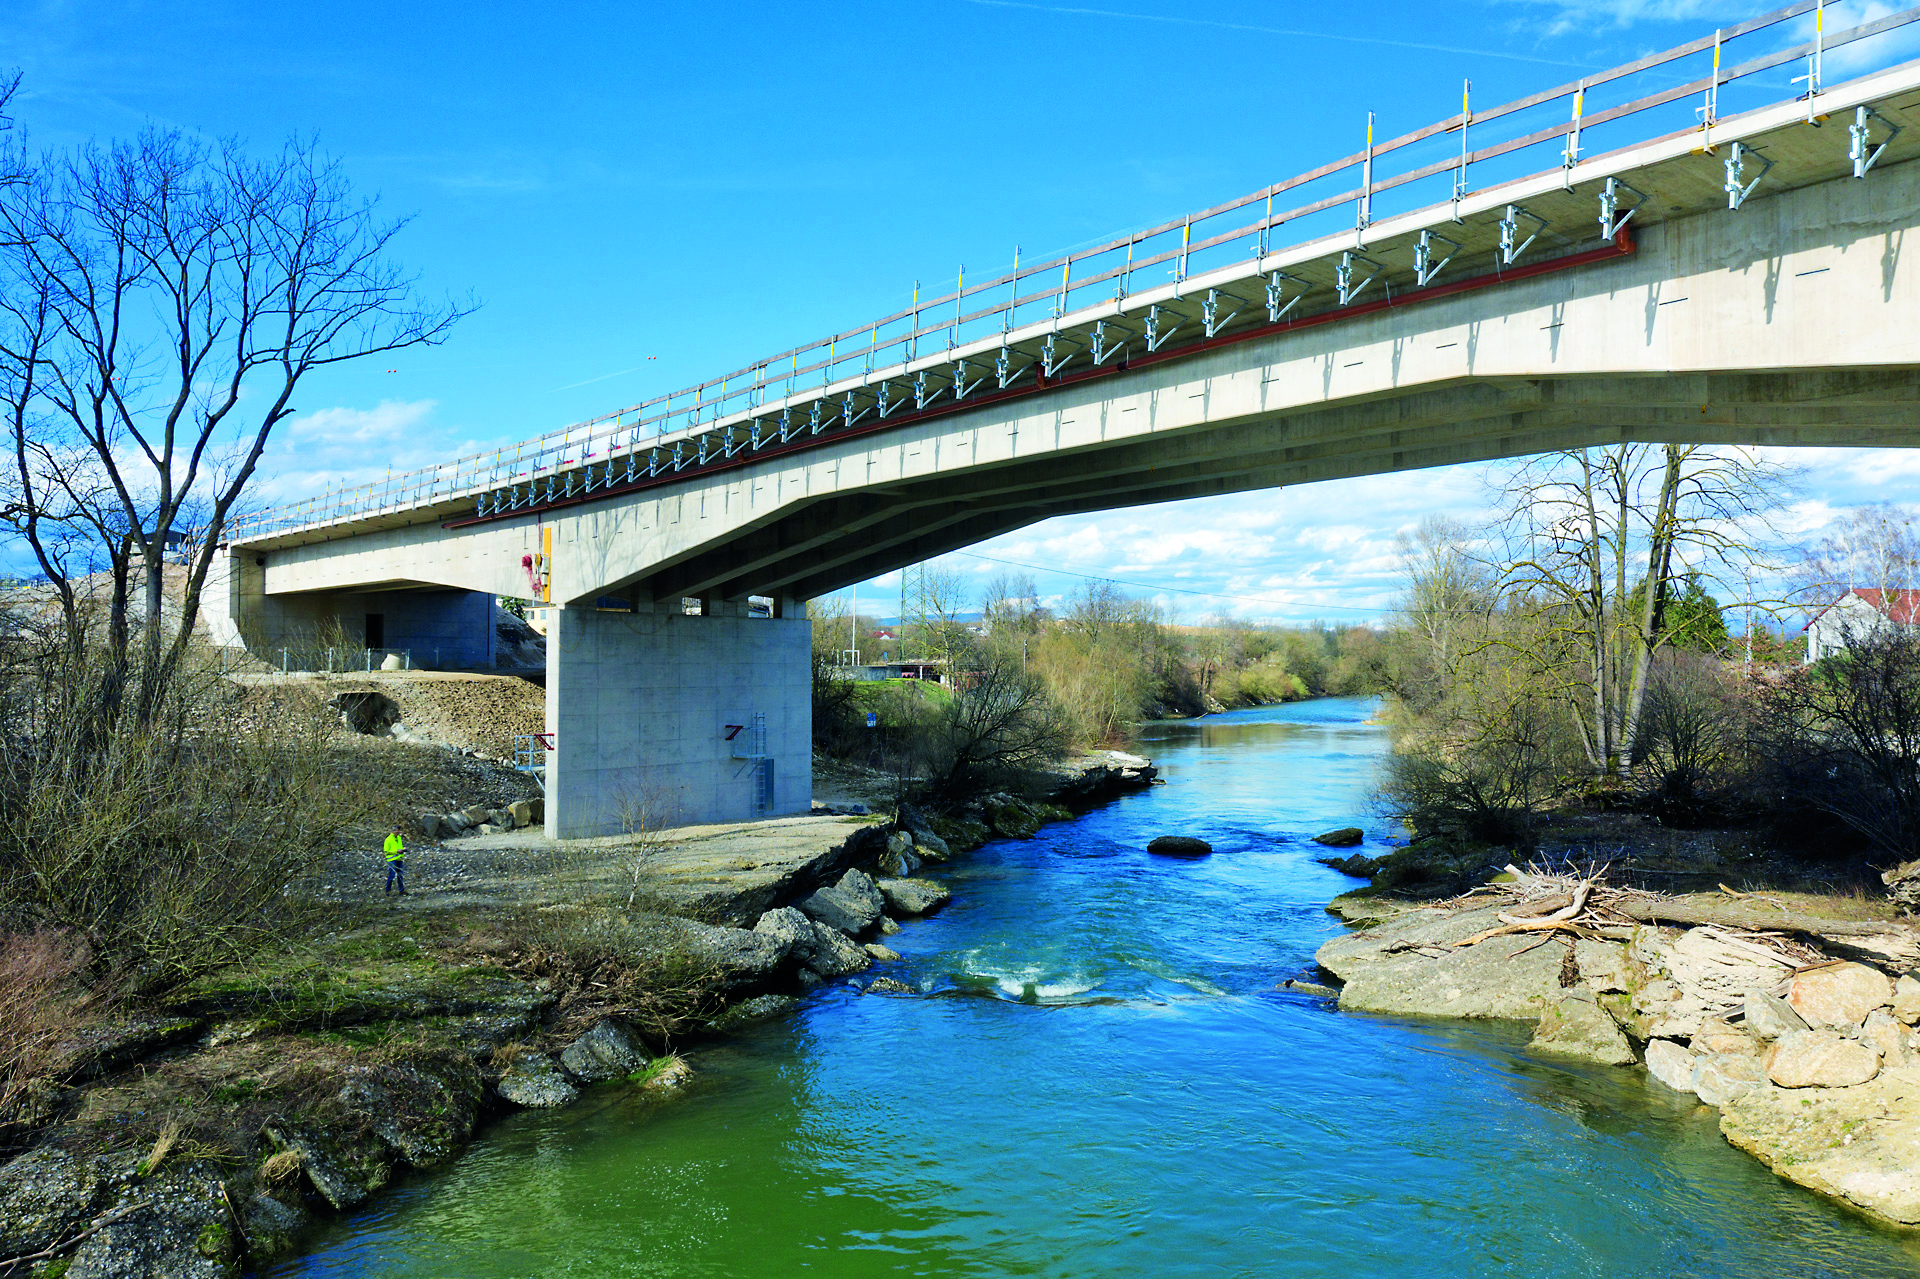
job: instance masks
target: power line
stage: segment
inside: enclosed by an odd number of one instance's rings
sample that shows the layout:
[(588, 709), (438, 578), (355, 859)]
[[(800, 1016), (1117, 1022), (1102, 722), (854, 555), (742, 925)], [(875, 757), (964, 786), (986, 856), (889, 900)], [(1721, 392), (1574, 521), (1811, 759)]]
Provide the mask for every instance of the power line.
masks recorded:
[(1291, 601), (1269, 596), (1252, 596), (1228, 594), (1146, 583), (1107, 576), (1086, 574), (1059, 568), (1038, 565), (962, 550), (955, 553), (990, 562), (1029, 569), (1033, 571), (1071, 576), (1090, 581), (1101, 581), (1136, 587), (1140, 589), (1251, 603), (1275, 604), (1287, 607), (1322, 609), (1377, 614), (1386, 610), (1311, 601)]

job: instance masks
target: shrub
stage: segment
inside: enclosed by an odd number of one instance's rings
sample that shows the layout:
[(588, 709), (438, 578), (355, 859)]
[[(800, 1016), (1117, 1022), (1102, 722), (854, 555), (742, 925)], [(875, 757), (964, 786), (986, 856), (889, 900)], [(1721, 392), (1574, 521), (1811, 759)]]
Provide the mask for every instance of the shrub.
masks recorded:
[(181, 671), (166, 685), (159, 712), (143, 723), (121, 712), (82, 645), (61, 643), (0, 673), (0, 914), (15, 929), (56, 929), (85, 940), (97, 975), (113, 973), (135, 993), (155, 992), (239, 957), (313, 907), (292, 885), (326, 853), (358, 812), (361, 775), (328, 751), (326, 710), (308, 698), (265, 707), (241, 721), (237, 690), (210, 672)]

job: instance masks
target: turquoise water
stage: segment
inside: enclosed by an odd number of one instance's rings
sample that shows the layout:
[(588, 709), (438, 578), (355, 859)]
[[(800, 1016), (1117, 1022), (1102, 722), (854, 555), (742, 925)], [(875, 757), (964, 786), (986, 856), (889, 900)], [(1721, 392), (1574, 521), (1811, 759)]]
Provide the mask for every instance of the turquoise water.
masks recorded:
[[(800, 1013), (694, 1055), (702, 1084), (680, 1100), (649, 1106), (616, 1086), (560, 1114), (521, 1114), (491, 1129), (451, 1171), (408, 1183), (341, 1223), (277, 1276), (1110, 1276), (1876, 1276), (1920, 1273), (1920, 1246), (1779, 1181), (1719, 1138), (1713, 1113), (1648, 1084), (1638, 1071), (1571, 1067), (1526, 1053), (1527, 1029), (1496, 1023), (1420, 1022), (1337, 1013), (1327, 1002), (1273, 989), (1286, 976), (1310, 976), (1312, 951), (1339, 927), (1321, 907), (1354, 882), (1315, 864), (1311, 833), (1367, 819), (1364, 794), (1386, 742), (1363, 700), (1328, 700), (1151, 727), (1143, 742), (1169, 783), (1023, 841), (990, 845), (947, 874), (955, 904), (889, 940), (906, 958), (886, 969), (931, 993), (927, 998), (863, 997), (844, 987), (816, 994)], [(1218, 850), (1199, 863), (1150, 858), (1140, 850), (1159, 833), (1199, 834)]]

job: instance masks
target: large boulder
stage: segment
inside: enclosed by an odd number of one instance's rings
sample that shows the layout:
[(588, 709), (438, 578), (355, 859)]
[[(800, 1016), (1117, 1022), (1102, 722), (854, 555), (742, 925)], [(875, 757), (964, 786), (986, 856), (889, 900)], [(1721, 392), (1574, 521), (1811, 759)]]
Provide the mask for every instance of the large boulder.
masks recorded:
[(794, 908), (786, 907), (765, 912), (756, 923), (754, 931), (778, 940), (788, 947), (791, 958), (800, 965), (804, 985), (822, 980), (846, 976), (870, 966), (871, 960), (862, 947), (839, 929), (816, 921)]
[(1536, 1052), (1611, 1065), (1626, 1065), (1635, 1062), (1633, 1050), (1611, 1016), (1598, 1005), (1592, 992), (1581, 985), (1567, 989), (1543, 1011), (1530, 1047)]
[(650, 1060), (624, 1023), (612, 1018), (603, 1018), (566, 1048), (560, 1055), (561, 1064), (572, 1077), (584, 1083), (592, 1084), (626, 1076), (645, 1067)]
[(1340, 999), (1341, 1009), (1402, 1015), (1537, 1021), (1547, 1006), (1561, 995), (1560, 977), (1565, 951), (1560, 945), (1540, 945), (1538, 936), (1504, 935), (1462, 948), (1451, 944), (1498, 925), (1498, 905), (1468, 911), (1410, 910), (1382, 922), (1376, 928), (1327, 941), (1315, 955), (1317, 963), (1344, 981)]
[(982, 803), (983, 814), (987, 823), (995, 834), (1006, 838), (1027, 839), (1037, 834), (1042, 823), (1039, 815), (1032, 806), (1017, 798), (1002, 793), (987, 797)]
[(1702, 926), (1671, 939), (1654, 929), (1639, 929), (1631, 949), (1656, 974), (1669, 979), (1678, 995), (1661, 1002), (1658, 991), (1647, 989), (1638, 1001), (1648, 1014), (1647, 1037), (1685, 1039), (1696, 1033), (1705, 1017), (1729, 1015), (1743, 1006), (1749, 990), (1774, 986), (1792, 970), (1789, 962), (1766, 949)]
[(857, 936), (872, 927), (882, 913), (884, 901), (873, 880), (863, 872), (856, 869), (847, 871), (836, 884), (819, 890), (799, 903), (799, 909), (815, 921), (825, 924), (850, 936)]
[(897, 831), (888, 837), (886, 848), (878, 857), (878, 866), (882, 873), (891, 876), (909, 876), (920, 867), (920, 859), (916, 852), (913, 837), (904, 831)]
[(940, 883), (931, 880), (910, 878), (887, 878), (876, 882), (889, 911), (898, 916), (919, 916), (935, 911), (949, 902), (952, 896), (950, 890)]
[(862, 946), (836, 928), (814, 921), (812, 925), (813, 943), (801, 960), (806, 968), (821, 979), (831, 979), (843, 977), (862, 971), (873, 962)]
[(1920, 1023), (1920, 980), (1904, 973), (1896, 980), (1894, 1001), (1892, 1007), (1894, 1016), (1903, 1023), (1910, 1026)]
[(1772, 1082), (1784, 1088), (1840, 1088), (1866, 1083), (1880, 1072), (1880, 1055), (1867, 1045), (1825, 1030), (1809, 1030), (1786, 1035), (1773, 1045), (1764, 1058), (1767, 1075)]
[(1793, 977), (1787, 988), (1786, 1001), (1809, 1026), (1842, 1029), (1860, 1025), (1872, 1010), (1892, 1004), (1894, 997), (1893, 983), (1883, 972), (1860, 963), (1842, 962), (1805, 972)]
[(1762, 1040), (1771, 1041), (1809, 1028), (1807, 1024), (1784, 998), (1755, 988), (1747, 993), (1743, 1005), (1744, 1013), (1743, 1024), (1748, 1031)]
[(1207, 856), (1214, 850), (1208, 842), (1194, 837), (1163, 835), (1150, 840), (1146, 850), (1151, 854), (1176, 858), (1193, 859)]
[(1694, 1067), (1696, 1062), (1695, 1055), (1676, 1042), (1665, 1039), (1652, 1039), (1646, 1045), (1645, 1062), (1649, 1075), (1676, 1091), (1691, 1092)]
[(262, 1133), (277, 1151), (292, 1152), (310, 1184), (336, 1211), (354, 1207), (387, 1185), (393, 1171), (384, 1146), (372, 1133), (319, 1127), (282, 1119), (272, 1119), (262, 1126)]
[(1877, 1009), (1867, 1015), (1860, 1032), (1860, 1039), (1880, 1053), (1884, 1068), (1897, 1067), (1906, 1064), (1911, 1054), (1907, 1029), (1885, 1009)]
[(1582, 938), (1574, 942), (1574, 956), (1580, 981), (1597, 994), (1612, 993), (1629, 993), (1645, 983), (1646, 971), (1631, 958), (1626, 947), (1619, 943)]
[(1722, 1109), (1721, 1130), (1730, 1143), (1759, 1158), (1783, 1178), (1851, 1205), (1883, 1221), (1920, 1226), (1920, 1106), (1920, 1067), (1886, 1070), (1867, 1083), (1844, 1089), (1759, 1089), (1731, 1100)]
[[(708, 1023), (710, 1030), (723, 1033), (732, 1031), (751, 1024), (785, 1014), (798, 1006), (799, 1000), (787, 995), (769, 994), (755, 997), (729, 1007)], [(802, 917), (803, 923), (811, 923)]]
[(770, 938), (787, 954), (798, 960), (804, 960), (803, 950), (809, 950), (813, 944), (813, 922), (800, 911), (790, 907), (782, 907), (762, 913), (752, 931)]
[(1315, 843), (1331, 847), (1349, 847), (1358, 845), (1364, 841), (1364, 829), (1357, 827), (1345, 827), (1325, 832), (1313, 837)]
[(790, 953), (790, 944), (783, 944), (780, 938), (753, 930), (711, 925), (682, 919), (677, 924), (687, 953), (716, 976), (726, 990), (735, 991), (764, 985), (772, 979)]
[(974, 816), (963, 814), (958, 816), (933, 818), (932, 823), (936, 833), (953, 853), (970, 851), (983, 845), (991, 836), (992, 832), (985, 822)]
[(448, 1162), (474, 1131), (485, 1090), (477, 1069), (462, 1055), (437, 1059), (423, 1058), (420, 1062), (351, 1067), (337, 1099), (345, 1113), (354, 1116), (359, 1126), (377, 1135), (401, 1162), (420, 1170)]
[(528, 1108), (554, 1108), (566, 1106), (578, 1097), (578, 1092), (549, 1056), (538, 1053), (527, 1053), (517, 1057), (503, 1072), (495, 1089), (501, 1097), (512, 1104)]
[(931, 831), (914, 831), (913, 836), (913, 850), (923, 861), (942, 862), (950, 860), (953, 854), (948, 842)]
[(1734, 1099), (1765, 1087), (1767, 1082), (1763, 1064), (1757, 1055), (1737, 1053), (1708, 1053), (1697, 1056), (1691, 1079), (1692, 1089), (1704, 1103), (1722, 1107)]

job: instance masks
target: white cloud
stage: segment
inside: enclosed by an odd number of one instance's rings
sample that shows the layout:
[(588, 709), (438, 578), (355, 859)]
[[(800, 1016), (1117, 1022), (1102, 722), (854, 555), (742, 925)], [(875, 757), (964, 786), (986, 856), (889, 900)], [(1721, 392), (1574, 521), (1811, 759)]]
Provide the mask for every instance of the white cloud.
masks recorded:
[(1705, 22), (1717, 16), (1747, 14), (1749, 7), (1722, 0), (1500, 0), (1509, 4), (1522, 4), (1554, 11), (1549, 18), (1544, 33), (1549, 36), (1614, 28), (1623, 29), (1648, 23)]
[(436, 400), (384, 401), (370, 409), (336, 406), (297, 415), (276, 429), (262, 457), (256, 480), (248, 487), (252, 502), (265, 505), (306, 499), (329, 489), (378, 481), (389, 475), (449, 461), (482, 450), (483, 444), (454, 427), (435, 421)]

